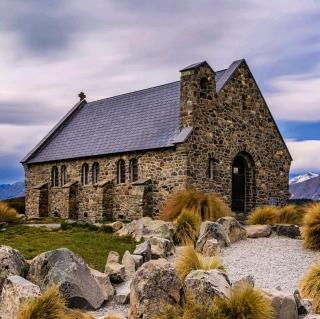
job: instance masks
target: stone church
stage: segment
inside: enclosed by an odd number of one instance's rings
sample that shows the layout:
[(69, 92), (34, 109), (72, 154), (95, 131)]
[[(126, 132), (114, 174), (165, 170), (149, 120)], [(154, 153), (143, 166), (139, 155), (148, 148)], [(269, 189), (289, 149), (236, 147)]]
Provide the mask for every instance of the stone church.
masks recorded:
[(79, 94), (80, 100), (32, 151), (22, 161), (25, 171), (26, 195), (26, 213), (28, 217), (59, 216), (65, 218), (98, 220), (109, 219), (129, 220), (143, 216), (157, 216), (164, 201), (175, 191), (190, 186), (205, 192), (214, 192), (220, 195), (236, 213), (244, 215), (257, 206), (269, 204), (284, 205), (288, 198), (288, 175), (292, 159), (283, 139), (259, 88), (245, 60), (234, 61), (226, 70), (214, 71), (206, 61), (194, 64), (182, 69), (179, 81), (87, 103), (84, 93)]

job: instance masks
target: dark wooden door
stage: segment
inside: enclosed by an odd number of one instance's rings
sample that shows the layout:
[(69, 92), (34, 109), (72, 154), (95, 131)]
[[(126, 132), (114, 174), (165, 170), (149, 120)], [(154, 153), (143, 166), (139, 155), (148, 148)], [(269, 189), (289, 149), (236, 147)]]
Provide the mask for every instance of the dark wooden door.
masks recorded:
[(242, 214), (245, 210), (245, 164), (244, 164), (242, 159), (240, 157), (239, 159), (235, 159), (232, 171), (232, 210), (236, 212), (241, 212)]

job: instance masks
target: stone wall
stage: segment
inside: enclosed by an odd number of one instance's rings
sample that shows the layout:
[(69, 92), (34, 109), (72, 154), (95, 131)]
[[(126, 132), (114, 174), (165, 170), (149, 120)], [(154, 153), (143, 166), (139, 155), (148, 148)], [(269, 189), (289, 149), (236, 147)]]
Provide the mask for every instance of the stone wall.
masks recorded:
[[(279, 205), (285, 204), (288, 198), (288, 176), (291, 162), (290, 155), (287, 150), (276, 127), (268, 108), (245, 62), (235, 72), (232, 78), (220, 92), (216, 95), (213, 79), (214, 72), (206, 65), (191, 71), (182, 74), (181, 81), (181, 92), (190, 92), (181, 99), (181, 110), (185, 110), (188, 102), (189, 113), (181, 113), (181, 126), (191, 123), (194, 129), (193, 133), (188, 144), (188, 168), (189, 174), (188, 183), (204, 191), (215, 192), (222, 196), (231, 207), (232, 199), (232, 168), (235, 157), (241, 152), (251, 154), (254, 166), (250, 173), (252, 177), (247, 188), (252, 190), (246, 210), (250, 211), (253, 207), (272, 203)], [(215, 175), (213, 179), (209, 180), (208, 167), (209, 155), (215, 159)], [(205, 77), (209, 77), (209, 86), (205, 88), (200, 88), (200, 80)]]
[[(47, 183), (49, 188), (48, 207), (49, 216), (55, 216), (69, 217), (69, 201), (70, 188), (68, 184), (64, 186), (52, 187), (51, 182), (51, 170), (54, 165), (58, 166), (59, 174), (62, 166), (66, 164), (69, 183), (78, 182), (76, 192), (78, 208), (78, 218), (83, 219), (100, 220), (104, 218), (123, 219), (129, 219), (138, 218), (144, 215), (157, 215), (162, 203), (174, 189), (181, 189), (185, 187), (187, 176), (187, 157), (184, 144), (173, 148), (99, 157), (87, 159), (80, 159), (47, 163), (25, 165), (26, 199), (26, 212), (28, 216), (39, 216), (39, 202), (36, 198), (39, 191), (35, 188), (40, 184)], [(133, 158), (138, 159), (139, 173), (139, 181), (131, 183), (129, 179), (129, 161)], [(124, 159), (126, 166), (126, 182), (122, 184), (117, 184), (116, 177), (118, 159)], [(84, 162), (90, 166), (88, 185), (81, 185), (81, 169)], [(100, 180), (96, 185), (92, 185), (92, 166), (95, 162), (99, 163), (100, 171)]]

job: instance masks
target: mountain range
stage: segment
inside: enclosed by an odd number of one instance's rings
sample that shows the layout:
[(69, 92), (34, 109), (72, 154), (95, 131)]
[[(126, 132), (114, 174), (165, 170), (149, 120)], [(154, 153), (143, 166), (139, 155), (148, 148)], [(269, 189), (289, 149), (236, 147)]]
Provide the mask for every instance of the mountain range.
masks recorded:
[(8, 199), (13, 198), (20, 197), (24, 196), (25, 192), (25, 187), (24, 182), (20, 181), (12, 184), (4, 184), (0, 185), (0, 200)]
[(315, 173), (309, 172), (308, 173), (297, 176), (289, 180), (289, 190), (291, 194), (291, 199), (305, 199), (320, 200), (320, 175)]

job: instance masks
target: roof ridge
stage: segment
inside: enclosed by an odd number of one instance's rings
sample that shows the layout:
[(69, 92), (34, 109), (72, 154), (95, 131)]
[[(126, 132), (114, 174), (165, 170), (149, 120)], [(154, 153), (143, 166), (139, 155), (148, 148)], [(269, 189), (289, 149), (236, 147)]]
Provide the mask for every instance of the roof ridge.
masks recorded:
[(163, 86), (180, 82), (180, 80), (176, 81), (175, 81), (167, 83), (154, 86), (146, 88), (133, 91), (125, 93), (123, 93), (108, 97), (95, 100), (86, 103), (89, 104), (105, 100), (110, 99), (121, 97), (123, 96), (132, 94), (149, 90), (157, 88)]

